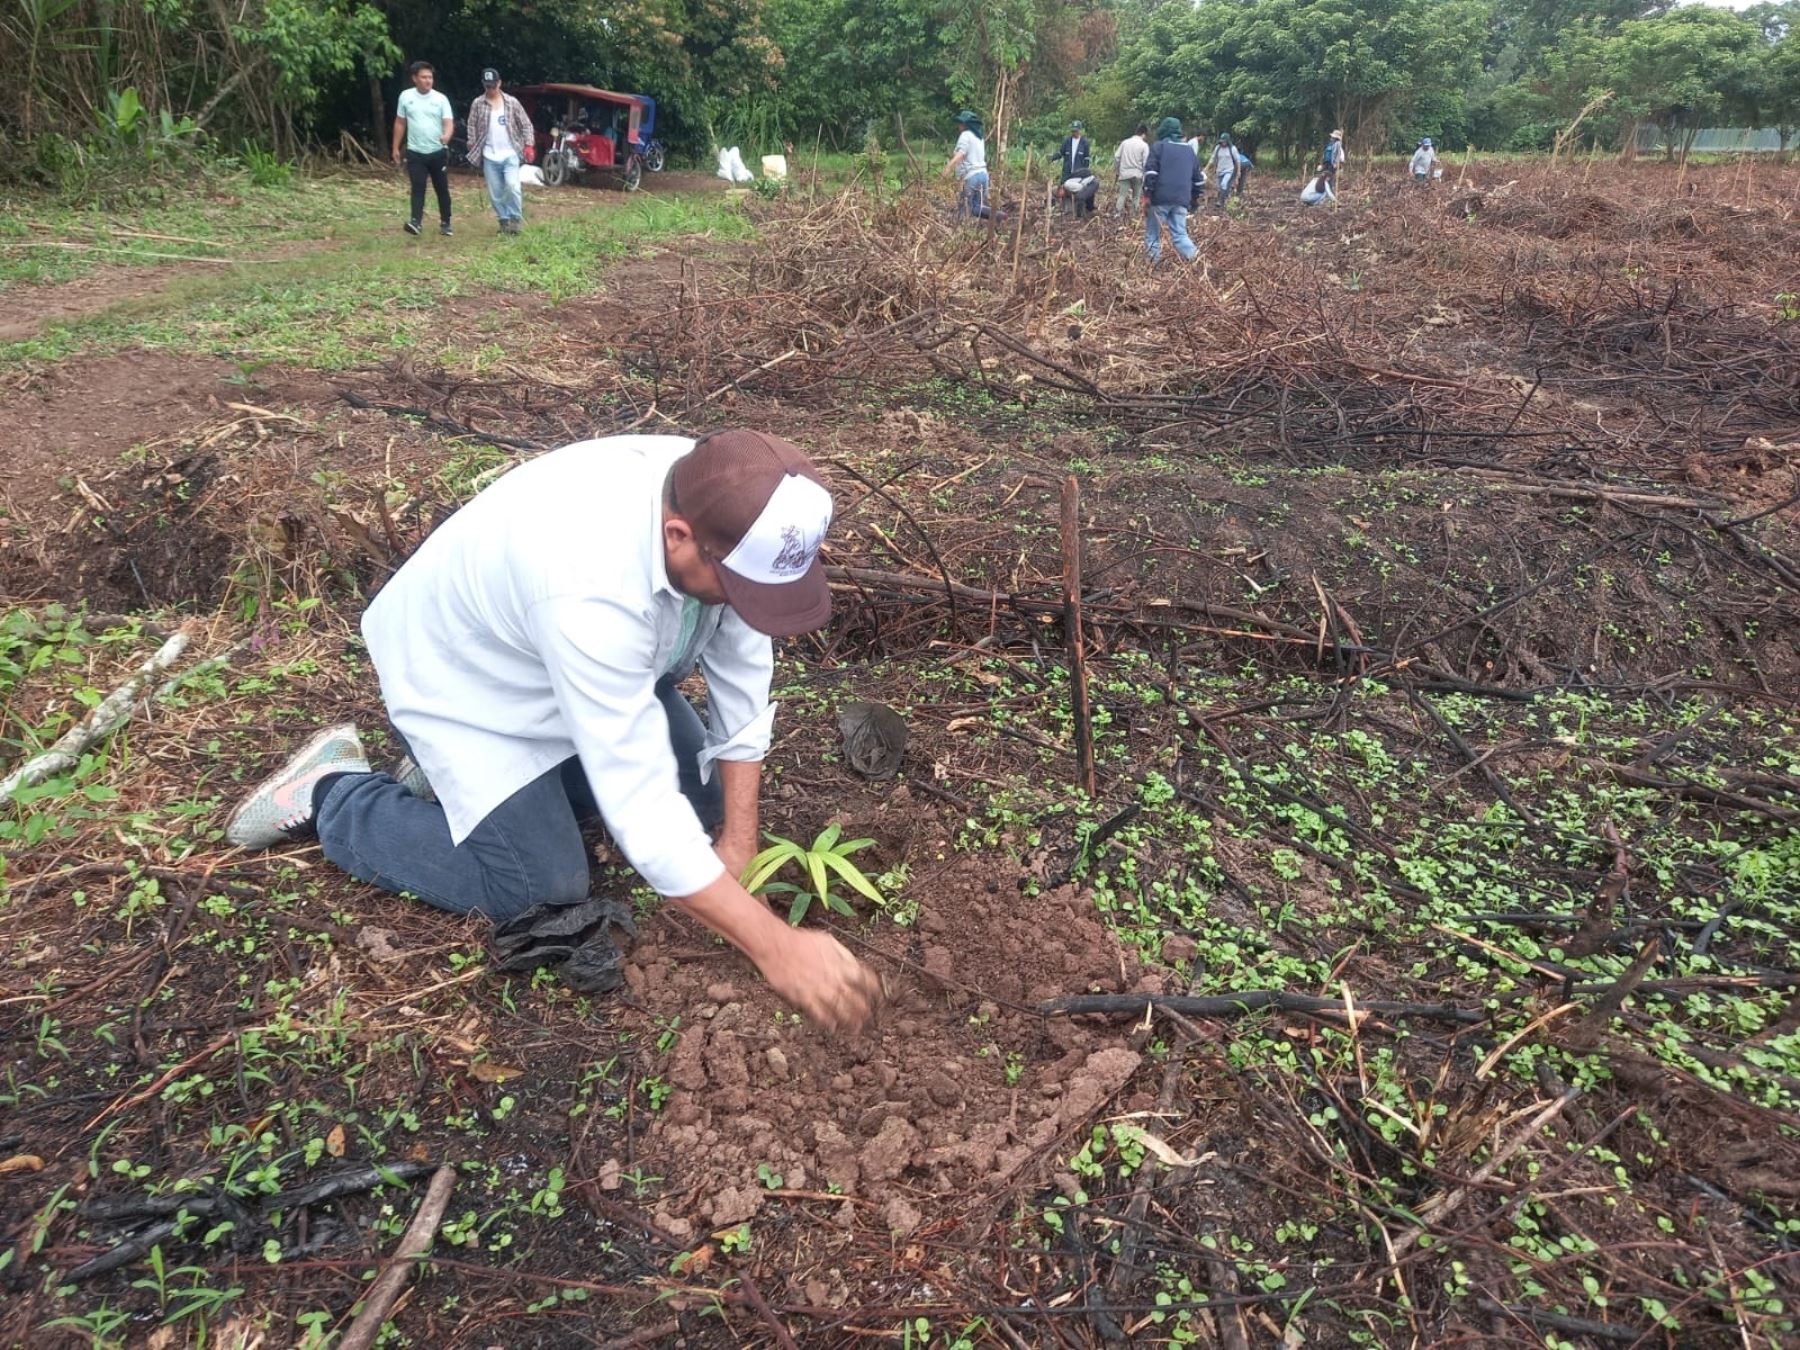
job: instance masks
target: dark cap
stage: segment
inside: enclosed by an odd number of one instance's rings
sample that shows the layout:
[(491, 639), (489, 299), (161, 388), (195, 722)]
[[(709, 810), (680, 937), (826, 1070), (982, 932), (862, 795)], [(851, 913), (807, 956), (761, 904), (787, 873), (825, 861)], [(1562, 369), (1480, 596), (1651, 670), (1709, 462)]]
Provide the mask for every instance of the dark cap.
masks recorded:
[(491, 86), (499, 83), (501, 78), (499, 72), (493, 68), (484, 68), (481, 74), (482, 81), (485, 86)]
[(707, 556), (714, 562), (729, 604), (750, 627), (771, 636), (791, 636), (821, 627), (830, 617), (830, 595), (818, 553), (832, 516), (831, 496), (814, 466), (795, 444), (762, 432), (732, 428), (705, 436), (672, 470), (673, 511), (687, 521)]

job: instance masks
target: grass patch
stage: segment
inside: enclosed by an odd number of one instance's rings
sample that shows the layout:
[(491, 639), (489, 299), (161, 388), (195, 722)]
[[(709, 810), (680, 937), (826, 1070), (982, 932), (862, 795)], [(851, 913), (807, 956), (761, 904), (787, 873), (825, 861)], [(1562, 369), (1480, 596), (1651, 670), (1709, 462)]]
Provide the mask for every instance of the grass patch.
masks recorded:
[(429, 319), (441, 301), (484, 291), (539, 293), (553, 304), (589, 290), (607, 266), (645, 240), (700, 234), (723, 238), (745, 238), (755, 229), (731, 200), (719, 196), (618, 198), (574, 190), (530, 200), (526, 233), (517, 239), (496, 237), (474, 182), (457, 184), (466, 224), (455, 238), (409, 238), (396, 227), (405, 207), (398, 184), (348, 179), (257, 192), (306, 204), (294, 221), (310, 220), (319, 239), (328, 218), (335, 235), (318, 248), (172, 278), (165, 288), (0, 348), (0, 366), (27, 361), (48, 363), (87, 351), (128, 346), (205, 353), (249, 363), (279, 361), (332, 370), (378, 358), (401, 346), (441, 355), (460, 336)]
[(394, 186), (343, 175), (300, 177), (281, 187), (258, 187), (246, 177), (227, 179), (203, 190), (132, 210), (130, 214), (93, 207), (72, 207), (40, 194), (0, 195), (0, 294), (17, 285), (71, 281), (110, 266), (166, 267), (191, 259), (228, 258), (281, 241), (333, 239), (359, 227), (377, 193), (391, 198)]

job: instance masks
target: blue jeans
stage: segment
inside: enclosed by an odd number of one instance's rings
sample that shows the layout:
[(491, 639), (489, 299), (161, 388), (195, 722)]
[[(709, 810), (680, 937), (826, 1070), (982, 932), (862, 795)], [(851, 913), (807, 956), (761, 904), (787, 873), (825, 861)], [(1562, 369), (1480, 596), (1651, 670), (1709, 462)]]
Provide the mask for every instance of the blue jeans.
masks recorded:
[[(453, 845), (442, 806), (417, 797), (385, 773), (347, 774), (331, 785), (317, 812), (317, 834), (326, 858), (359, 880), (458, 913), (478, 912), (500, 923), (539, 903), (575, 903), (589, 896), (589, 855), (581, 836), (581, 823), (600, 814), (578, 758), (572, 757), (520, 789), (482, 820), (461, 844)], [(707, 829), (716, 829), (723, 819), (723, 792), (718, 776), (702, 785), (697, 757), (707, 735), (700, 717), (667, 676), (655, 688), (667, 714), (680, 787)]]
[(971, 172), (961, 181), (959, 201), (962, 213), (977, 219), (985, 218), (986, 212), (989, 177), (987, 171)]
[(1145, 214), (1145, 235), (1148, 252), (1153, 263), (1161, 259), (1161, 226), (1166, 223), (1176, 252), (1184, 261), (1192, 261), (1197, 255), (1197, 248), (1188, 235), (1187, 226), (1188, 208), (1183, 206), (1162, 206), (1152, 205)]
[(484, 156), (482, 162), (490, 198), (500, 222), (522, 220), (521, 162), (516, 153), (503, 160), (497, 160)]

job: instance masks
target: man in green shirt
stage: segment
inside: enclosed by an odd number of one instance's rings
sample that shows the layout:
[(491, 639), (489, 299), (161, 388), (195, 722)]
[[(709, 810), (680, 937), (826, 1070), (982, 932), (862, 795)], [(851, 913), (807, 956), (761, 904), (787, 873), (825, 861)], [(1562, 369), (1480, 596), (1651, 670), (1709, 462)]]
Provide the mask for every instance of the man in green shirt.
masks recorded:
[(394, 126), (392, 158), (396, 164), (402, 163), (402, 150), (411, 188), (411, 210), (404, 230), (415, 237), (421, 233), (427, 177), (434, 188), (440, 213), (440, 234), (452, 236), (450, 192), (448, 182), (448, 146), (454, 130), (454, 115), (448, 99), (434, 88), (434, 69), (429, 62), (420, 60), (408, 68), (414, 87), (400, 94)]

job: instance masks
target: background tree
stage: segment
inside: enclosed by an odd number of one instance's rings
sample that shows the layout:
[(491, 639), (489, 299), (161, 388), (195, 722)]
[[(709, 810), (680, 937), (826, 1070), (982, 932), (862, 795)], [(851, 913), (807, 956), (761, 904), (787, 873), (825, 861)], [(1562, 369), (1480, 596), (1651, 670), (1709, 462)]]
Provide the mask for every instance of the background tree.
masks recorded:
[(1711, 7), (1689, 6), (1663, 16), (1624, 23), (1604, 41), (1603, 60), (1606, 81), (1617, 91), (1619, 112), (1632, 119), (1653, 122), (1661, 129), (1666, 156), (1685, 159), (1700, 129), (1719, 124), (1729, 115), (1752, 116), (1765, 53), (1758, 25), (1740, 15)]
[(1290, 155), (1323, 140), (1330, 128), (1341, 125), (1354, 140), (1383, 147), (1416, 134), (1442, 134), (1438, 127), (1419, 124), (1422, 112), (1437, 121), (1478, 70), (1488, 12), (1482, 0), (1205, 0), (1193, 7), (1178, 0), (1154, 9), (1124, 41), (1124, 68), (1145, 116), (1176, 115), (1188, 123), (1235, 133), (1251, 150), (1268, 140)]

